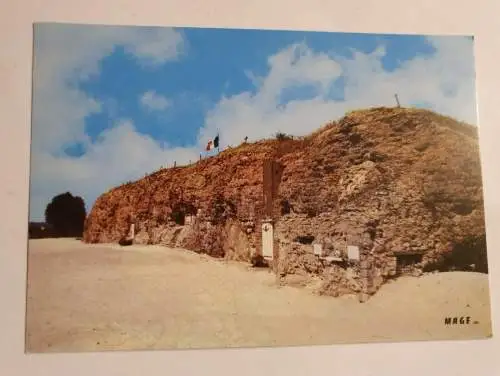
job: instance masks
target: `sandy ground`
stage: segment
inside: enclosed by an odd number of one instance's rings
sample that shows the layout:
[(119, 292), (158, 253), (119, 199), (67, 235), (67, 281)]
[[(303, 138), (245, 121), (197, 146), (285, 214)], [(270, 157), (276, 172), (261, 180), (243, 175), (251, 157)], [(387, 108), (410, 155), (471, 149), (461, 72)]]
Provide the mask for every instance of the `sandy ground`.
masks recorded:
[[(74, 240), (30, 240), (29, 245), (26, 352), (61, 352), (148, 349), (314, 345), (356, 342), (483, 338), (491, 335), (490, 312), (487, 275), (454, 272), (429, 275), (418, 278), (407, 277), (388, 283), (368, 302), (360, 304), (355, 297), (347, 296), (339, 298), (320, 297), (303, 288), (277, 287), (273, 275), (264, 269), (257, 270), (240, 263), (228, 263), (186, 251), (153, 246), (121, 248), (113, 245), (86, 245)], [(470, 316), (473, 323), (466, 325), (444, 325), (445, 316)]]

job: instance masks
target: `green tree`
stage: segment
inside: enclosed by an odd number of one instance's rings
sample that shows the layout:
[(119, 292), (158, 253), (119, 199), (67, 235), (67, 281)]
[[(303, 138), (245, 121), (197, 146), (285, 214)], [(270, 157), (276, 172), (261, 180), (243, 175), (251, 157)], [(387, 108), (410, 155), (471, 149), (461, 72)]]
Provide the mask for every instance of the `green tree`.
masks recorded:
[(57, 235), (61, 237), (79, 237), (83, 235), (83, 231), (86, 214), (85, 204), (83, 199), (78, 196), (73, 196), (71, 193), (67, 192), (56, 196), (55, 196), (47, 206), (45, 212), (45, 221), (52, 226)]

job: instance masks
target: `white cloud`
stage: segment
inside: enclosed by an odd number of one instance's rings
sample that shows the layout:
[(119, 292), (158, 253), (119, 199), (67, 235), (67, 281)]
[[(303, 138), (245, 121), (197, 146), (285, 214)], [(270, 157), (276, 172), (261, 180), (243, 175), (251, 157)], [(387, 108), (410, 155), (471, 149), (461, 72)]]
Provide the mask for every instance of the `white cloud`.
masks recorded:
[(131, 121), (123, 120), (114, 127), (103, 132), (100, 136), (98, 141), (90, 145), (85, 154), (80, 157), (55, 156), (45, 153), (38, 155), (38, 167), (32, 170), (32, 177), (37, 183), (30, 202), (34, 217), (41, 219), (44, 210), (48, 200), (57, 194), (69, 191), (73, 194), (83, 196), (87, 204), (91, 204), (100, 194), (121, 183), (143, 177), (146, 173), (150, 173), (162, 166), (172, 166), (174, 161), (184, 163), (190, 160), (195, 161), (199, 158), (198, 148), (177, 148), (159, 144), (149, 136), (139, 134)]
[(161, 95), (156, 93), (156, 92), (152, 90), (148, 91), (141, 95), (139, 100), (141, 104), (145, 108), (150, 111), (161, 111), (167, 109), (172, 103), (165, 97)]
[(304, 85), (305, 84), (313, 85), (317, 90), (318, 94), (326, 94), (329, 86), (342, 72), (340, 65), (323, 53), (314, 54), (305, 44), (295, 44), (270, 57), (268, 63), (270, 70), (268, 74), (265, 78), (261, 78), (261, 85), (258, 97), (260, 101), (265, 102), (272, 101), (271, 103), (275, 102), (283, 89), (287, 87)]
[(181, 34), (175, 30), (163, 28), (135, 28), (108, 26), (95, 27), (55, 24), (37, 24), (35, 29), (34, 91), (32, 139), (34, 149), (55, 152), (63, 145), (77, 141), (89, 143), (84, 131), (84, 117), (101, 110), (101, 104), (79, 89), (78, 84), (89, 77), (99, 74), (99, 65), (103, 58), (111, 54), (118, 46), (122, 46), (140, 62), (150, 67), (164, 63), (177, 57), (183, 50), (183, 42)]
[[(103, 133), (97, 143), (91, 143), (84, 134), (84, 119), (86, 115), (99, 110), (100, 104), (77, 89), (76, 82), (99, 72), (99, 61), (112, 52), (115, 45), (122, 45), (148, 68), (175, 57), (181, 49), (177, 33), (165, 30), (164, 39), (174, 47), (164, 48), (159, 41), (158, 31), (148, 36), (129, 29), (90, 29), (81, 30), (72, 37), (54, 31), (44, 30), (46, 41), (38, 61), (38, 111), (36, 115), (35, 148), (43, 152), (34, 152), (32, 175), (31, 218), (39, 219), (49, 199), (56, 194), (67, 191), (83, 196), (88, 204), (104, 191), (126, 180), (138, 178), (149, 172), (175, 160), (180, 164), (197, 158), (207, 139), (220, 130), (222, 144), (238, 144), (246, 135), (252, 139), (272, 136), (277, 130), (298, 135), (308, 133), (328, 121), (338, 118), (351, 109), (384, 105), (394, 106), (394, 93), (398, 93), (403, 106), (422, 102), (430, 103), (435, 110), (472, 123), (476, 123), (472, 41), (459, 38), (429, 38), (429, 42), (436, 48), (436, 53), (425, 58), (416, 57), (390, 72), (383, 71), (381, 60), (385, 54), (383, 46), (370, 53), (355, 52), (351, 59), (314, 52), (304, 44), (289, 46), (268, 59), (269, 73), (261, 78), (249, 71), (243, 72), (251, 78), (256, 90), (223, 98), (207, 115), (196, 146), (189, 148), (173, 148), (168, 145), (160, 145), (150, 137), (138, 134), (131, 121), (123, 121)], [(296, 100), (284, 104), (280, 103), (282, 93), (286, 88), (305, 85), (315, 87), (314, 96), (306, 100)], [(53, 155), (64, 143), (80, 141), (86, 145), (86, 153), (80, 158)], [(344, 101), (331, 100), (327, 95), (341, 77), (345, 82)], [(158, 99), (157, 94), (152, 91), (144, 100), (158, 109), (168, 103)], [(78, 50), (85, 45), (84, 51)]]
[[(371, 53), (354, 52), (352, 58), (330, 57), (321, 53), (316, 53), (303, 44), (291, 46), (268, 59), (269, 75), (256, 79), (252, 72), (245, 72), (248, 77), (252, 77), (257, 89), (256, 93), (244, 92), (221, 100), (206, 118), (206, 125), (200, 134), (200, 139), (204, 139), (220, 129), (222, 142), (231, 144), (240, 142), (244, 137), (258, 138), (272, 136), (277, 130), (298, 135), (307, 134), (326, 122), (341, 117), (345, 112), (353, 109), (376, 106), (395, 106), (394, 94), (397, 93), (403, 106), (412, 106), (421, 103), (429, 103), (432, 109), (472, 124), (476, 124), (475, 79), (472, 41), (466, 38), (454, 37), (434, 37), (427, 40), (437, 51), (431, 56), (414, 58), (405, 62), (395, 70), (388, 72), (383, 69), (382, 59), (387, 52), (382, 45)], [(292, 101), (283, 106), (279, 102), (279, 93), (285, 88), (297, 84), (311, 84), (318, 88), (316, 96), (305, 100)], [(325, 94), (340, 77), (344, 80), (344, 101), (328, 99)]]
[[(164, 28), (136, 28), (109, 26), (98, 27), (94, 26), (54, 24), (36, 24), (35, 30), (32, 125), (32, 142), (31, 185), (30, 216), (40, 219), (43, 214), (43, 207), (53, 195), (72, 188), (78, 190), (74, 183), (84, 179), (71, 172), (75, 169), (81, 172), (83, 176), (90, 176), (89, 170), (91, 166), (72, 159), (62, 160), (54, 160), (54, 155), (60, 155), (66, 146), (76, 143), (82, 143), (89, 154), (94, 148), (85, 132), (85, 118), (93, 113), (101, 111), (102, 104), (78, 88), (82, 81), (99, 74), (101, 60), (113, 53), (117, 47), (123, 47), (124, 51), (135, 58), (142, 66), (152, 69), (181, 55), (184, 50), (184, 41), (182, 35), (175, 30)], [(78, 170), (82, 166), (86, 168)]]
[(133, 31), (131, 29), (130, 34), (127, 40), (124, 44), (125, 50), (137, 58), (142, 65), (147, 66), (158, 66), (169, 60), (173, 60), (183, 53), (185, 48), (185, 44), (181, 33), (170, 29), (158, 28), (152, 29), (137, 29)]

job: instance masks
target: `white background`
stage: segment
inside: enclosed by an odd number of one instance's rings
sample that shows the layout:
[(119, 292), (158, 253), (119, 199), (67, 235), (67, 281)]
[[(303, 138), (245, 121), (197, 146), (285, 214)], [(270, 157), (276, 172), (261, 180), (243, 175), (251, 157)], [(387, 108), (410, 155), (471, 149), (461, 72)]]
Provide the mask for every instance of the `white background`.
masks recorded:
[[(500, 217), (500, 171), (497, 167), (500, 111), (499, 95), (500, 85), (499, 69), (500, 43), (499, 22), (500, 2), (496, 0), (478, 0), (471, 2), (451, 0), (351, 0), (344, 2), (329, 0), (288, 1), (284, 0), (140, 0), (94, 0), (80, 1), (58, 0), (3, 0), (0, 7), (0, 114), (1, 118), (0, 131), (0, 197), (3, 222), (0, 228), (0, 351), (0, 375), (168, 375), (304, 375), (308, 373), (354, 376), (391, 375), (500, 375), (500, 347), (498, 337), (500, 274), (499, 255), (500, 237), (499, 225)], [(32, 23), (42, 21), (135, 25), (225, 27), (361, 32), (429, 34), (475, 34), (480, 137), (484, 176), (494, 334), (491, 340), (453, 342), (432, 342), (275, 349), (194, 351), (119, 352), (102, 354), (24, 355), (24, 330), (26, 274), (26, 237), (27, 233), (32, 46)]]

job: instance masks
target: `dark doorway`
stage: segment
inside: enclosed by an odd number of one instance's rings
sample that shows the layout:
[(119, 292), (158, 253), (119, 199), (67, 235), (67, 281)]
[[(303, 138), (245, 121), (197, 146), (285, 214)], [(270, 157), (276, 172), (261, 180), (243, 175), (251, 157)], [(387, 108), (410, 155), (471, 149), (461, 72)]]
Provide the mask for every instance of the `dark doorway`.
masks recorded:
[(415, 268), (416, 264), (422, 263), (423, 253), (413, 252), (415, 253), (395, 253), (396, 261), (396, 274), (397, 276), (406, 274), (410, 274)]

